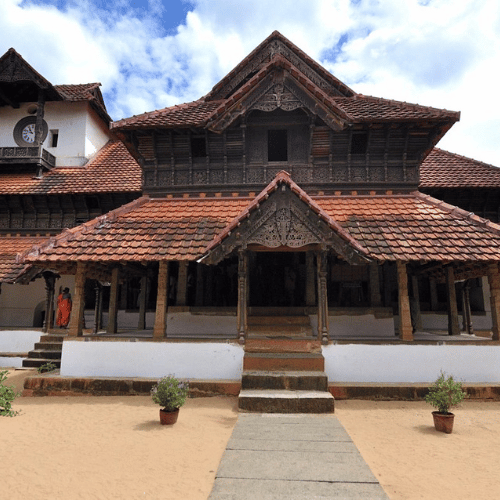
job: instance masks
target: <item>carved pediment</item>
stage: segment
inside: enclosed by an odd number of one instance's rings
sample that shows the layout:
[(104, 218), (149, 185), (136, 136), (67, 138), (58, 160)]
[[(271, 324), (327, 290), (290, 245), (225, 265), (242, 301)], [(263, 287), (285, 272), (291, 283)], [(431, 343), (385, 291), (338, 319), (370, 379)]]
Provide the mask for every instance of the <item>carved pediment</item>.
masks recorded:
[(346, 239), (345, 235), (341, 236), (337, 231), (344, 232), (341, 228), (337, 229), (318, 215), (316, 211), (312, 209), (310, 204), (293, 192), (289, 185), (283, 183), (278, 185), (276, 190), (264, 197), (260, 203), (253, 202), (253, 209), (245, 215), (245, 212), (237, 219), (231, 223), (230, 229), (225, 229), (220, 238), (219, 243), (212, 245), (207, 256), (206, 263), (216, 264), (237, 250), (255, 246), (272, 249), (278, 248), (305, 249), (312, 245), (331, 250), (337, 255), (352, 264), (366, 263), (369, 259), (350, 243)]
[(293, 248), (299, 248), (311, 244), (316, 244), (321, 243), (322, 239), (320, 234), (307, 220), (304, 213), (296, 206), (292, 202), (278, 209), (275, 202), (269, 204), (264, 213), (261, 214), (260, 220), (254, 221), (254, 227), (250, 230), (246, 240), (246, 244), (258, 244), (270, 248), (276, 248), (282, 246)]
[(287, 87), (282, 83), (276, 83), (260, 97), (258, 101), (251, 106), (251, 109), (255, 109), (268, 112), (273, 111), (277, 109), (281, 109), (285, 111), (292, 111), (304, 106), (303, 102)]

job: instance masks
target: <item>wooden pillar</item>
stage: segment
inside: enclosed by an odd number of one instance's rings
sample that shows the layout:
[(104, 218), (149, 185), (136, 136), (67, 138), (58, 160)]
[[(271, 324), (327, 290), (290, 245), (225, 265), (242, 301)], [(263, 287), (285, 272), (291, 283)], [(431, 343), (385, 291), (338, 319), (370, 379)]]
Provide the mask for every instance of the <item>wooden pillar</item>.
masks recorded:
[(179, 261), (179, 267), (177, 285), (177, 295), (176, 306), (185, 306), (187, 303), (187, 290), (188, 268), (188, 261)]
[(491, 316), (492, 318), (492, 340), (500, 341), (500, 275), (498, 265), (499, 264), (495, 263), (488, 266), (488, 279), (490, 290)]
[(328, 344), (329, 340), (329, 325), (328, 308), (327, 285), (327, 259), (326, 252), (322, 251), (317, 254), (317, 272), (318, 294), (318, 339), (321, 339), (322, 344)]
[(68, 330), (68, 336), (82, 336), (83, 334), (84, 311), (85, 305), (85, 292), (84, 292), (86, 277), (86, 264), (78, 260), (75, 278), (75, 288), (72, 300), (72, 310)]
[(454, 271), (451, 265), (446, 268), (447, 301), (448, 321), (448, 335), (459, 335), (460, 331), (458, 317), (458, 312), (455, 287)]
[(203, 299), (204, 295), (203, 293), (204, 289), (204, 274), (205, 266), (201, 264), (197, 264), (196, 275), (196, 282), (195, 305), (198, 306), (204, 306), (204, 301)]
[(431, 278), (429, 279), (430, 291), (430, 305), (431, 311), (438, 311), (439, 307), (438, 297), (437, 290), (437, 283), (435, 278)]
[(306, 252), (306, 305), (312, 307), (316, 304), (315, 287), (314, 264), (314, 254), (311, 252)]
[(99, 330), (101, 325), (101, 321), (100, 314), (102, 302), (102, 287), (98, 281), (96, 281), (95, 289), (95, 297), (94, 320), (94, 328), (93, 333), (97, 334)]
[(125, 310), (127, 309), (127, 304), (128, 286), (128, 282), (126, 279), (125, 281), (120, 287), (120, 309)]
[(115, 266), (112, 270), (111, 286), (109, 303), (108, 318), (107, 333), (112, 334), (117, 333), (117, 326), (118, 304), (118, 296), (119, 274), (119, 268)]
[(463, 322), (463, 328), (466, 333), (470, 335), (474, 334), (472, 322), (471, 310), (470, 301), (470, 288), (469, 281), (465, 280), (463, 284), (462, 293), (462, 300)]
[(248, 279), (248, 256), (246, 251), (240, 250), (238, 254), (239, 259), (238, 262), (238, 296), (237, 315), (238, 335), (239, 343), (243, 345), (245, 343), (247, 327), (247, 295), (248, 289), (247, 285)]
[(401, 340), (412, 341), (413, 339), (413, 333), (411, 321), (410, 304), (408, 290), (408, 279), (406, 267), (406, 264), (398, 260), (397, 263), (398, 298), (399, 314), (399, 336)]
[(419, 289), (419, 282), (417, 276), (411, 276), (413, 299), (411, 304), (412, 322), (413, 327), (415, 331), (422, 331), (422, 322), (420, 302)]
[(153, 332), (153, 338), (158, 339), (164, 338), (166, 336), (167, 316), (168, 301), (169, 261), (160, 261), (159, 264), (157, 297), (156, 305), (155, 320)]
[(380, 290), (379, 267), (377, 263), (371, 263), (369, 267), (370, 277), (370, 297), (371, 301), (370, 302), (372, 307), (382, 307), (382, 300)]
[(142, 276), (140, 282), (139, 308), (138, 330), (145, 330), (146, 326), (146, 310), (147, 288), (147, 282), (148, 284), (147, 276)]
[(55, 277), (53, 273), (49, 271), (45, 271), (42, 273), (45, 283), (46, 298), (45, 301), (45, 316), (42, 329), (43, 332), (46, 333), (53, 327), (53, 321), (54, 299)]

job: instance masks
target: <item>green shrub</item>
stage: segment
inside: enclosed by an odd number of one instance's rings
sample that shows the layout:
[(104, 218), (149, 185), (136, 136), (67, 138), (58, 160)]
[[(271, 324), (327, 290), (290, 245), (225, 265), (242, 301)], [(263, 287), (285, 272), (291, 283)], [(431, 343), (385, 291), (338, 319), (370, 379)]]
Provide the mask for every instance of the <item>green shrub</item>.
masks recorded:
[(457, 405), (462, 402), (465, 396), (465, 393), (460, 382), (455, 381), (452, 376), (445, 378), (445, 374), (441, 371), (441, 375), (429, 389), (429, 393), (425, 397), (426, 402), (437, 408), (438, 412), (443, 413), (449, 413), (449, 409)]
[(56, 370), (57, 366), (52, 362), (48, 362), (42, 365), (37, 368), (38, 373), (41, 373), (48, 372)]
[(189, 385), (187, 381), (182, 381), (170, 375), (160, 379), (156, 385), (151, 390), (152, 400), (161, 406), (166, 411), (173, 411), (181, 407), (185, 402), (189, 392)]
[(12, 403), (19, 394), (15, 390), (13, 386), (6, 386), (2, 383), (7, 379), (8, 370), (3, 370), (5, 371), (0, 371), (0, 416), (15, 416), (18, 412), (12, 410)]

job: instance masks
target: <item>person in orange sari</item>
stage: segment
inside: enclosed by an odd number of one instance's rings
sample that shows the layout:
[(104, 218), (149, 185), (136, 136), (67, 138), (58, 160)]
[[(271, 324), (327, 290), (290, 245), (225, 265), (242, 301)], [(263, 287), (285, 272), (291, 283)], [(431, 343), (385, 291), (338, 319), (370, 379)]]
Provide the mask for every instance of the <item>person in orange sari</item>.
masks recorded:
[(72, 305), (71, 296), (69, 292), (69, 288), (65, 287), (59, 295), (57, 301), (58, 308), (57, 312), (57, 316), (56, 325), (61, 328), (66, 328), (69, 323)]

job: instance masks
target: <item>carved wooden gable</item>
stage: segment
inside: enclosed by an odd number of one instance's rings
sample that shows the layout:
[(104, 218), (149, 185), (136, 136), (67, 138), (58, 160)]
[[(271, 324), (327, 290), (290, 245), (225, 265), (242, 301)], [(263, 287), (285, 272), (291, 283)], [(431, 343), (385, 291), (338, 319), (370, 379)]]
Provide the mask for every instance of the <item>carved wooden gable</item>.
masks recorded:
[(286, 111), (293, 111), (300, 108), (305, 110), (311, 116), (318, 116), (334, 130), (343, 130), (346, 126), (346, 121), (331, 108), (312, 95), (308, 89), (288, 71), (280, 66), (280, 60), (270, 63), (271, 68), (268, 74), (249, 90), (247, 94), (239, 98), (231, 107), (208, 124), (209, 129), (216, 132), (220, 132), (232, 125), (237, 119), (254, 110), (259, 110), (269, 112), (279, 109)]
[(234, 252), (240, 249), (268, 250), (283, 249), (292, 249), (303, 251), (314, 247), (332, 251), (337, 255), (352, 264), (365, 264), (369, 260), (356, 248), (349, 243), (340, 233), (342, 229), (336, 230), (321, 217), (285, 183), (280, 183), (271, 194), (264, 196), (261, 203), (254, 205), (253, 209), (239, 220), (232, 231), (226, 231), (217, 245), (213, 245), (204, 261), (208, 264), (216, 264)]

